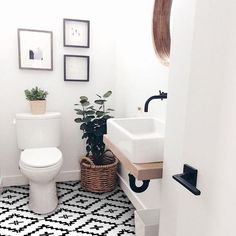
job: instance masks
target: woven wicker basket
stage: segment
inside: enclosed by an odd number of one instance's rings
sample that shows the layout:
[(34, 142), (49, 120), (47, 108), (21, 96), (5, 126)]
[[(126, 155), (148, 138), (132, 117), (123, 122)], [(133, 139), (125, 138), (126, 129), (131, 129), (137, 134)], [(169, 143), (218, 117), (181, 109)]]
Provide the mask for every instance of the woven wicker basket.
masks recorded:
[(108, 155), (104, 156), (104, 165), (95, 165), (92, 157), (83, 157), (80, 159), (81, 173), (81, 186), (87, 191), (99, 193), (109, 192), (113, 190), (114, 190), (117, 185), (117, 170), (119, 161), (118, 160), (114, 155), (112, 156), (106, 156)]

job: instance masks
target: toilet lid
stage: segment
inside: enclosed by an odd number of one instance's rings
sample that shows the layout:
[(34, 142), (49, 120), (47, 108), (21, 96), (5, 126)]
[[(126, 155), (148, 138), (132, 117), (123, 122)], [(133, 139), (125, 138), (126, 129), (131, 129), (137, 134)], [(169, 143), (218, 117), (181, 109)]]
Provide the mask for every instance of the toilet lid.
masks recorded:
[(21, 162), (26, 165), (32, 167), (37, 168), (48, 167), (52, 166), (56, 164), (61, 160), (62, 156), (62, 154), (60, 150), (56, 148), (35, 148), (33, 149), (25, 149), (21, 154)]

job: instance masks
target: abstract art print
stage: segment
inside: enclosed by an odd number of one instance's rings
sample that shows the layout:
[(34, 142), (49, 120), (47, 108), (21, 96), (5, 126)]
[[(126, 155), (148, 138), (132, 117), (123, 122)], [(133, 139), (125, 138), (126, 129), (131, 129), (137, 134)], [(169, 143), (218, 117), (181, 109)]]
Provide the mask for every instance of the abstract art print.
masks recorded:
[(63, 19), (63, 34), (64, 46), (67, 47), (74, 47), (89, 48), (90, 34), (90, 22), (87, 20), (66, 19)]
[(75, 81), (88, 82), (89, 80), (89, 56), (77, 55), (64, 55), (64, 81)]
[(45, 70), (53, 70), (53, 66), (52, 39), (53, 35), (51, 31), (47, 31), (27, 29), (18, 29), (18, 42), (19, 64), (19, 68), (22, 69)]

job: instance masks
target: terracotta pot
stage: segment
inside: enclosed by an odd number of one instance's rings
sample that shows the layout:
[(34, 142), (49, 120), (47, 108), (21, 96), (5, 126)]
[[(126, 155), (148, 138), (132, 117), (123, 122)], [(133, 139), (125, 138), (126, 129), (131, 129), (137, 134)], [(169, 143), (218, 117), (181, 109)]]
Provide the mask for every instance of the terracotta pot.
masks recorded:
[(31, 113), (34, 114), (45, 114), (46, 112), (46, 100), (36, 100), (34, 101), (30, 101)]

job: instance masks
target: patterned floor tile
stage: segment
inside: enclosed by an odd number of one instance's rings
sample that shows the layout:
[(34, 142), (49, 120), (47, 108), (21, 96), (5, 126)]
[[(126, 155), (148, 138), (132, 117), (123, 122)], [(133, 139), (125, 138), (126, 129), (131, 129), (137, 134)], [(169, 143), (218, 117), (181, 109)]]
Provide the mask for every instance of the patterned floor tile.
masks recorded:
[(104, 203), (97, 208), (96, 210), (92, 211), (92, 215), (99, 219), (102, 217), (102, 218), (114, 223), (119, 224), (123, 224), (123, 223), (128, 221), (133, 215), (134, 212), (132, 208), (121, 206), (120, 205), (116, 203), (117, 204), (106, 203), (104, 199)]
[(74, 190), (78, 190), (81, 186), (79, 181), (69, 181), (65, 182), (61, 182), (57, 183), (57, 187), (58, 187), (74, 191)]
[(85, 194), (77, 192), (72, 192), (62, 199), (61, 198), (60, 207), (71, 209), (69, 210), (74, 211), (84, 212), (88, 214), (92, 212), (96, 207), (97, 209), (97, 203), (98, 203), (103, 200), (102, 199), (85, 195)]
[(0, 197), (0, 207), (6, 207), (10, 209), (13, 209), (22, 205), (26, 204), (28, 201), (28, 197), (29, 195), (28, 190), (27, 190), (24, 188), (19, 188), (14, 187), (10, 188), (4, 189)]
[(45, 216), (44, 222), (45, 220), (45, 224), (54, 226), (59, 227), (63, 227), (63, 229), (67, 229), (68, 231), (75, 230), (75, 228), (79, 225), (84, 223), (86, 219), (87, 215), (83, 212), (75, 212), (68, 209), (60, 208), (54, 213), (46, 217)]
[(8, 214), (9, 210), (8, 208), (0, 207), (0, 221), (3, 219), (5, 219), (5, 215)]
[(64, 227), (58, 227), (60, 228), (53, 226), (47, 225), (43, 220), (42, 222), (38, 222), (38, 224), (39, 226), (34, 227), (31, 231), (23, 235), (26, 236), (63, 236), (68, 235), (69, 231), (65, 229), (62, 228)]
[(107, 196), (106, 199), (109, 200), (118, 202), (122, 202), (127, 204), (130, 205), (131, 203), (123, 191), (119, 188), (117, 188), (117, 189)]
[(4, 188), (0, 197), (0, 236), (13, 236), (17, 235), (24, 236), (47, 236), (51, 235), (60, 236), (68, 235), (71, 236), (90, 235), (101, 236), (134, 235), (134, 208), (127, 197), (122, 190), (118, 186), (113, 192), (101, 194), (99, 193), (90, 193), (81, 188), (80, 181), (58, 182), (57, 186), (59, 202), (58, 208), (52, 213), (44, 215), (39, 215), (32, 212), (28, 206), (29, 186), (20, 186)]
[(104, 221), (96, 219), (91, 217), (83, 224), (79, 226), (75, 229), (76, 231), (77, 232), (85, 235), (104, 236), (108, 234), (108, 232), (109, 232), (116, 227), (116, 225), (108, 221)]
[[(37, 217), (38, 220), (42, 220), (48, 215), (43, 215), (37, 214), (30, 210), (29, 208), (28, 201), (27, 204), (21, 206), (16, 208), (17, 212), (20, 214), (24, 215), (25, 216), (29, 216), (27, 217), (33, 216)], [(51, 214), (50, 212), (49, 216)]]
[(117, 225), (116, 227), (111, 230), (113, 231), (108, 232), (106, 236), (124, 236), (135, 235), (135, 232), (134, 225), (132, 226), (121, 225)]
[(9, 210), (8, 212), (4, 214), (4, 219), (1, 219), (0, 224), (0, 233), (2, 233), (1, 230), (4, 229), (7, 234), (11, 235), (12, 233), (16, 233), (21, 234), (29, 227), (32, 225), (33, 225), (39, 221), (37, 217), (38, 216), (32, 215), (29, 217), (19, 213), (18, 211), (14, 210)]
[(67, 195), (74, 191), (73, 189), (68, 189), (64, 188), (60, 185), (61, 186), (57, 186), (57, 191), (58, 199), (61, 200), (62, 199)]
[(116, 189), (116, 190), (105, 198), (107, 203), (116, 204), (118, 203), (120, 207), (121, 206), (132, 208), (135, 208), (132, 205), (132, 204), (123, 191), (119, 188)]

